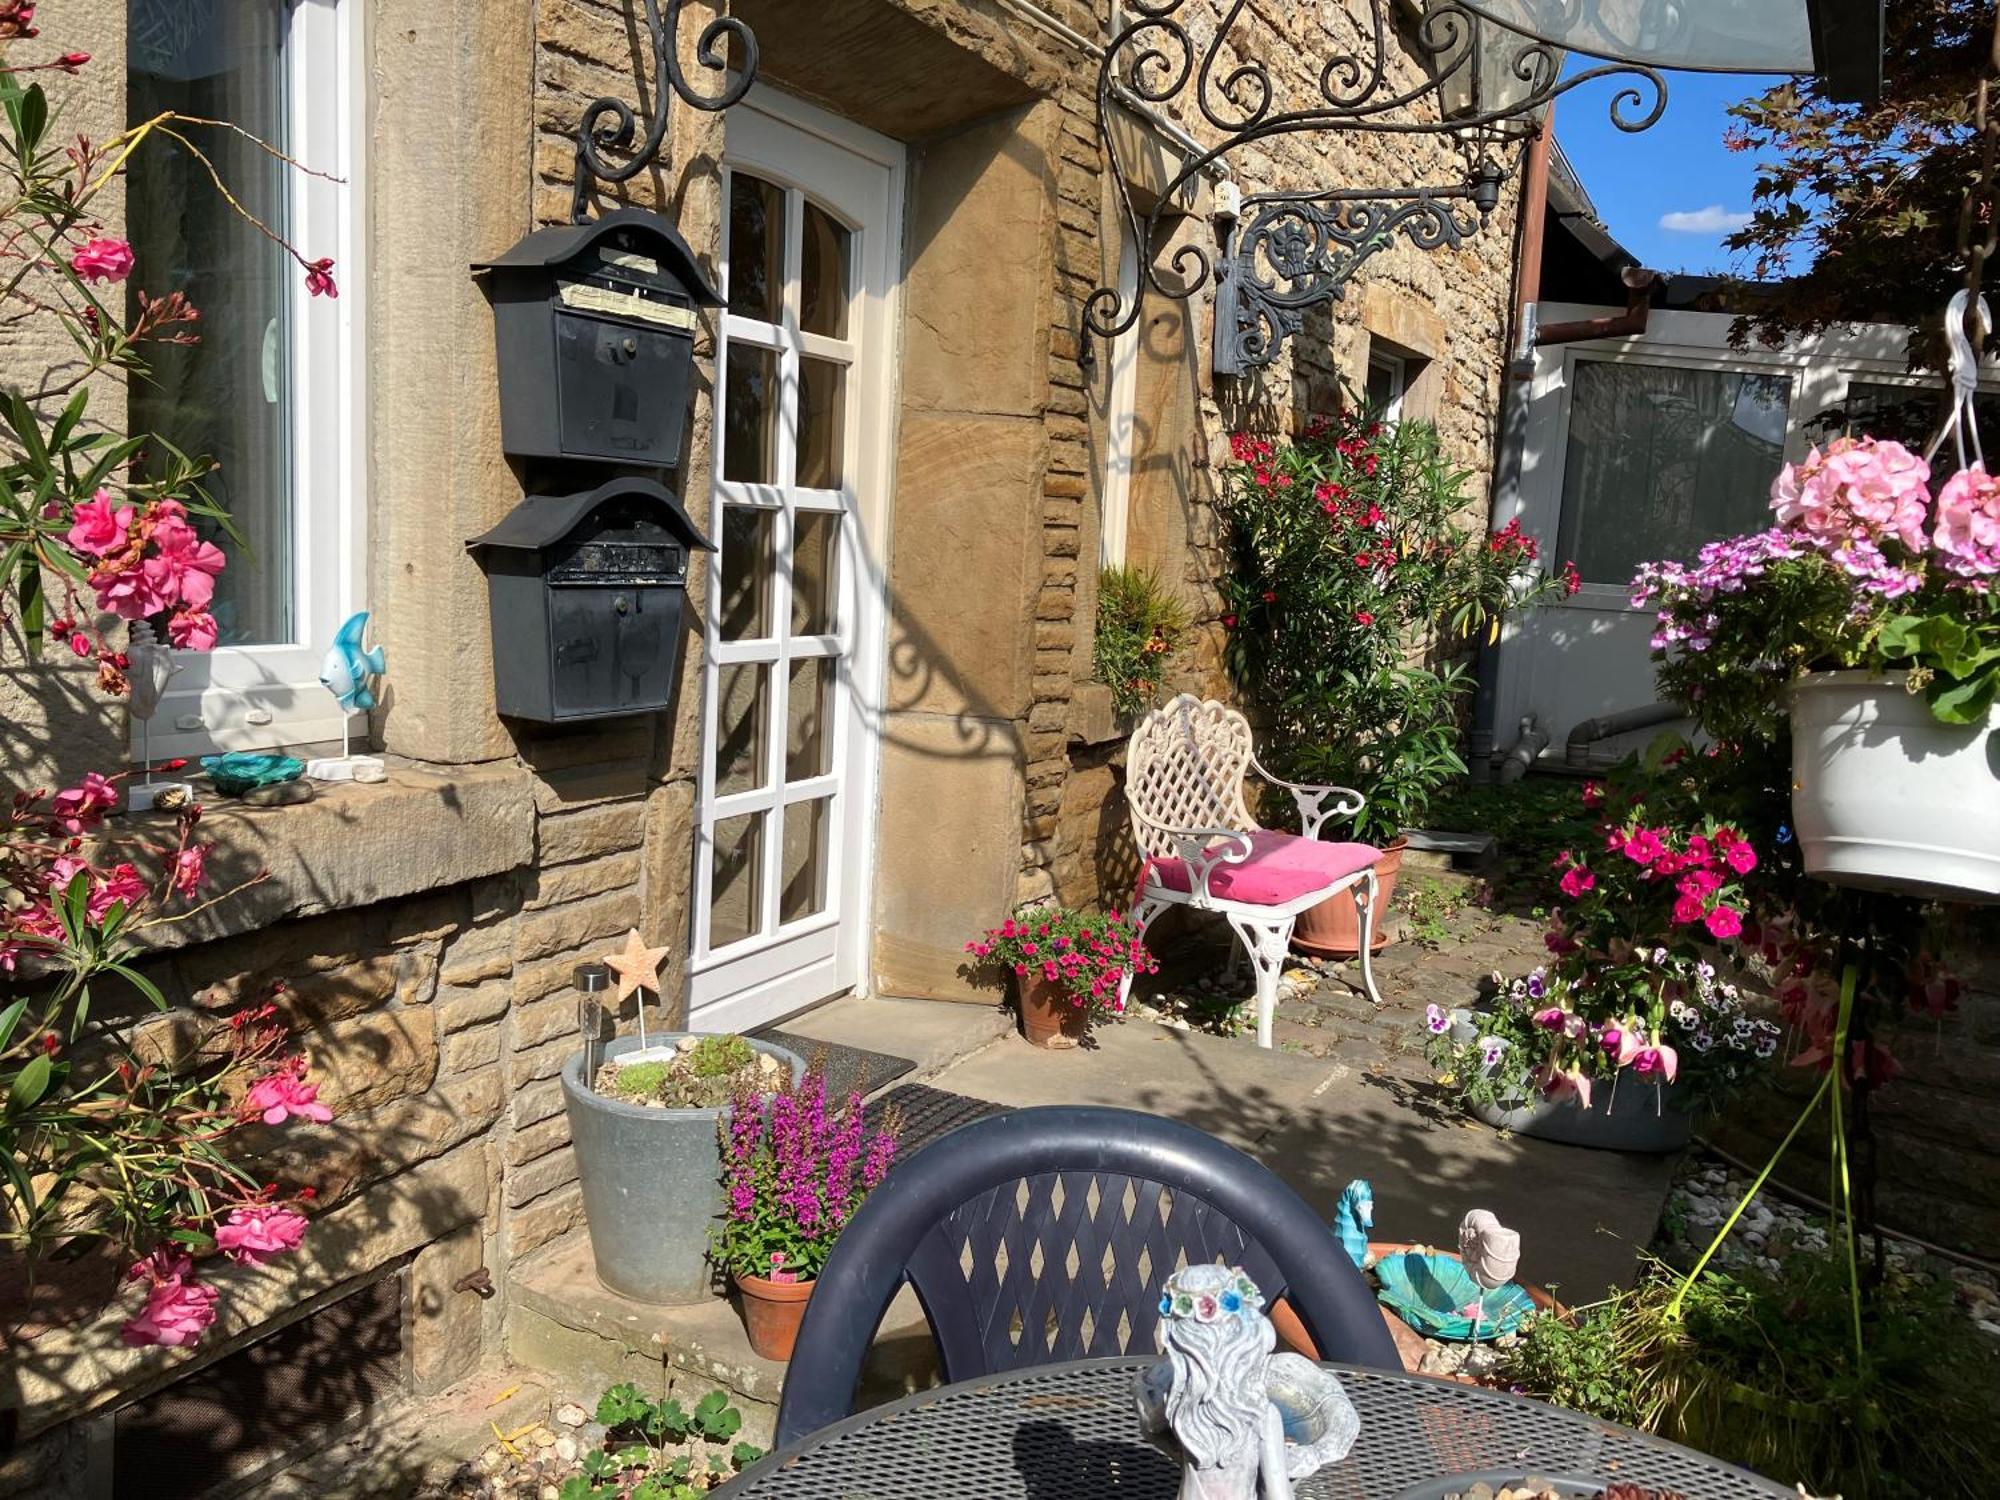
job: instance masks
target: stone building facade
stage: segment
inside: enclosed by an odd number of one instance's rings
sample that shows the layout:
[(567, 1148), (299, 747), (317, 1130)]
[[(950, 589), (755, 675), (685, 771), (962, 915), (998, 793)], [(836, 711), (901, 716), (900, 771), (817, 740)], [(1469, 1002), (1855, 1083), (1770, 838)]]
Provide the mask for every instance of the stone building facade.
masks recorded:
[[(674, 485), (724, 551), (690, 583), (692, 627), (673, 711), (563, 730), (505, 721), (494, 711), (485, 581), (463, 545), (550, 479), (502, 453), (491, 308), (469, 268), (568, 213), (578, 117), (600, 95), (651, 104), (653, 82), (639, 0), (305, 0), (291, 9), (337, 27), (342, 116), (357, 147), (343, 188), (342, 400), (351, 411), (345, 607), (368, 608), (391, 667), (370, 730), (391, 775), (280, 809), (212, 802), (202, 825), (220, 886), (265, 871), (262, 882), (175, 929), (154, 964), (175, 1009), (158, 1033), (171, 1046), (275, 978), (338, 1119), (270, 1142), (275, 1169), (316, 1182), (321, 1212), (305, 1253), (239, 1279), (204, 1360), (386, 1274), (401, 1277), (409, 1382), (438, 1390), (503, 1350), (508, 1266), (580, 1230), (580, 1202), (556, 1073), (576, 1043), (571, 973), (633, 927), (672, 949), (662, 993), (696, 1024), (746, 1028), (842, 990), (991, 1003), (961, 972), (963, 941), (1026, 898), (1123, 896), (1117, 724), (1089, 667), (1107, 495), (1122, 487), (1124, 559), (1153, 568), (1187, 601), (1201, 637), (1175, 684), (1222, 692), (1214, 464), (1234, 428), (1286, 429), (1364, 381), (1372, 351), (1404, 361), (1407, 412), (1434, 417), (1483, 504), (1515, 245), (1512, 197), (1462, 250), (1385, 250), (1271, 376), (1231, 385), (1209, 371), (1210, 297), (1147, 300), (1129, 348), (1082, 347), (1083, 299), (1118, 276), (1121, 228), (1095, 124), (1095, 48), (1113, 21), (1106, 0), (736, 0), (762, 47), (757, 92), (723, 116), (676, 108), (661, 161), (619, 192), (668, 215), (712, 272), (754, 221), (727, 196), (771, 187), (766, 217), (806, 216), (769, 275), (789, 287), (771, 358), (848, 362), (833, 481), (810, 494), (792, 408), (716, 418), (717, 383), (755, 390), (757, 324), (740, 267), (731, 307), (698, 328), (693, 419)], [(0, 1492), (51, 1494), (83, 1458), (73, 1422), (180, 1378), (190, 1362), (117, 1345), (117, 1311), (55, 1310), (9, 1350), (0, 1396), (22, 1441)], [(9, 781), (27, 785), (130, 759), (125, 715), (71, 666), (27, 666), (12, 621), (0, 664)], [(85, 72), (56, 82), (67, 128), (108, 136), (125, 122), (129, 18), (169, 11), (198, 29), (206, 7), (70, 0), (14, 56), (89, 50)], [(1432, 140), (1279, 141), (1232, 164), (1242, 189), (1310, 181), (1456, 180)], [(1307, 82), (1307, 61), (1359, 35), (1343, 1), (1251, 8), (1262, 54)], [(844, 334), (801, 329), (803, 256), (845, 253), (853, 297)], [(832, 529), (837, 623), (810, 625), (808, 538)], [(761, 656), (728, 622), (789, 600), (798, 637)], [(8, 325), (1, 376), (19, 389), (52, 357), (30, 330)], [(785, 790), (733, 785), (729, 746), (746, 736)], [(776, 421), (779, 474), (718, 470)], [(1128, 122), (1157, 168), (1184, 148), (1161, 128)], [(1213, 245), (1206, 183), (1177, 233)], [(698, 87), (700, 11), (691, 6), (679, 50)], [(465, 1279), (483, 1268), (502, 1295), (483, 1300)], [(258, 739), (253, 715), (225, 743)], [(838, 685), (804, 697), (815, 670)]]

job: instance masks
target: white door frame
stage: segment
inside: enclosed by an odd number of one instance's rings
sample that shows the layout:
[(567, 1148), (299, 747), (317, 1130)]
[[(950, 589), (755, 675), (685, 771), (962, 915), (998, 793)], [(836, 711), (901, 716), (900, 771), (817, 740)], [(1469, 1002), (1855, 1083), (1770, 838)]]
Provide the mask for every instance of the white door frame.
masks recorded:
[[(897, 142), (761, 85), (729, 113), (725, 127), (722, 280), (727, 289), (729, 176), (738, 168), (806, 197), (860, 232), (849, 328), (854, 377), (848, 380), (835, 636), (812, 639), (841, 659), (829, 776), (785, 786), (785, 724), (771, 713), (767, 727), (772, 768), (760, 791), (717, 798), (712, 757), (720, 669), (734, 659), (731, 644), (719, 642), (720, 573), (710, 567), (702, 673), (702, 745), (697, 774), (687, 1002), (691, 1023), (706, 1029), (748, 1030), (865, 983), (868, 970), (881, 723), (887, 671), (887, 578), (906, 149)], [(834, 788), (837, 812), (823, 909), (810, 917), (713, 949), (709, 940), (714, 819), (773, 805)], [(725, 500), (753, 500), (772, 488), (722, 480), (728, 341), (757, 327), (725, 311), (717, 317), (710, 528), (719, 541)], [(781, 839), (769, 837), (764, 845), (758, 897), (774, 910), (782, 859)], [(784, 336), (795, 358), (819, 337), (799, 331), (791, 308)], [(789, 619), (772, 620), (782, 658), (769, 675), (782, 671)], [(788, 565), (773, 608), (789, 611)], [(797, 279), (796, 248), (786, 249), (785, 282)], [(781, 420), (777, 443), (789, 455), (794, 437)], [(843, 160), (852, 169), (843, 201), (837, 201)], [(777, 545), (790, 558), (789, 526), (780, 524)], [(787, 193), (788, 214), (803, 200)]]

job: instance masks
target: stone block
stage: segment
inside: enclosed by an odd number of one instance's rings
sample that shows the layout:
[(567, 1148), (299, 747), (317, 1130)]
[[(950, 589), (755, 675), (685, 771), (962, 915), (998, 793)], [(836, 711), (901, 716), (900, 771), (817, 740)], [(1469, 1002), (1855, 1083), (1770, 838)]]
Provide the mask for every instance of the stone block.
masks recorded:
[[(1035, 493), (1043, 457), (1040, 423), (989, 416), (967, 417), (906, 412), (900, 428), (897, 491), (909, 503), (899, 506), (892, 574), (893, 593), (888, 700), (892, 709), (1005, 717), (1020, 716), (1029, 702), (1032, 646), (1021, 624), (1042, 582), (1042, 538)], [(975, 590), (964, 586), (971, 577), (981, 582)]]
[(583, 1223), (583, 1212), (580, 1188), (571, 1183), (532, 1203), (511, 1209), (506, 1219), (509, 1254), (517, 1257), (529, 1254)]
[(407, 1094), (420, 1093), (429, 1087), (437, 1072), (436, 1016), (430, 1007), (394, 1009), (342, 1021), (301, 1038), (323, 1101), (338, 1111), (364, 1111)]
[(514, 952), (517, 964), (544, 958), (561, 951), (621, 937), (639, 918), (637, 892), (619, 891), (536, 912), (524, 913), (515, 926)]
[(643, 838), (643, 822), (631, 807), (621, 804), (588, 807), (543, 815), (538, 824), (539, 858), (546, 865), (607, 855), (620, 850), (638, 848)]
[(610, 856), (583, 860), (572, 864), (537, 868), (528, 877), (524, 886), (524, 907), (528, 910), (538, 910), (596, 895), (637, 887), (640, 869), (639, 851), (629, 851)]
[(510, 1167), (517, 1167), (555, 1150), (568, 1147), (572, 1140), (566, 1114), (558, 1113), (552, 1117), (513, 1131), (506, 1142), (506, 1158)]
[(458, 1289), (456, 1284), (479, 1269), (483, 1262), (483, 1241), (478, 1224), (469, 1224), (421, 1249), (412, 1262), (409, 1281), (410, 1311), (409, 1331), (412, 1380), (420, 1392), (433, 1392), (467, 1375), (479, 1364), (482, 1355), (483, 1303), (475, 1291)]
[(493, 1020), (507, 1010), (512, 993), (511, 986), (504, 980), (491, 980), (465, 989), (449, 988), (440, 991), (436, 1006), (439, 1028), (447, 1034)]
[(547, 1153), (528, 1163), (513, 1167), (505, 1174), (505, 1198), (511, 1207), (519, 1207), (578, 1180), (578, 1170), (574, 1153), (566, 1149)]
[(961, 974), (967, 937), (999, 921), (1011, 910), (1025, 792), (1018, 729), (1012, 722), (896, 713), (889, 718), (883, 746), (875, 905), (874, 986), (878, 994), (991, 1001), (991, 991), (976, 991)]
[(497, 1063), (502, 1051), (501, 1029), (497, 1024), (488, 1024), (448, 1035), (443, 1039), (440, 1049), (440, 1067), (448, 1077)]
[(516, 1052), (507, 1064), (511, 1086), (518, 1090), (541, 1079), (554, 1079), (570, 1056), (579, 1049), (579, 1041), (573, 1033), (568, 1035), (558, 1034), (553, 1040)]
[(558, 1078), (550, 1078), (514, 1088), (510, 1103), (510, 1117), (516, 1133), (565, 1113), (565, 1105)]

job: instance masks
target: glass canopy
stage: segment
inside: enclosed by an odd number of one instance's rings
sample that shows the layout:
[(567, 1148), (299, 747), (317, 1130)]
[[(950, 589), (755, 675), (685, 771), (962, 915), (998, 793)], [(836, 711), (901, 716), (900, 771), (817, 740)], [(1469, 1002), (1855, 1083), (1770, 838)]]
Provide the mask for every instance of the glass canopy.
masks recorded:
[(1848, 47), (1866, 47), (1869, 30), (1879, 37), (1880, 0), (1459, 0), (1466, 8), (1566, 49), (1607, 59), (1665, 68), (1750, 73), (1838, 73)]

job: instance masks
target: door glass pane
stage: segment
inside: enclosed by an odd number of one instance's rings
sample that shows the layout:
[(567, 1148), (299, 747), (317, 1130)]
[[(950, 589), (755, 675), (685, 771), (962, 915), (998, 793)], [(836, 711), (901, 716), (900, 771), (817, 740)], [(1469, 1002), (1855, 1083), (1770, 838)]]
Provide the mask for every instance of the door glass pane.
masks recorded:
[(1558, 554), (1575, 561), (1585, 581), (1624, 587), (1643, 561), (1688, 557), (1708, 540), (1761, 527), (1768, 522), (1768, 489), (1782, 464), (1790, 389), (1789, 376), (1584, 360), (1575, 364)]
[(826, 840), (831, 826), (830, 799), (816, 799), (784, 807), (782, 875), (779, 918), (781, 924), (799, 920), (824, 910), (827, 860)]
[(773, 324), (778, 321), (782, 295), (784, 227), (784, 190), (753, 176), (739, 172), (732, 174), (730, 188), (730, 247), (728, 312)]
[(801, 327), (807, 332), (843, 339), (847, 333), (850, 233), (809, 200), (804, 205), (802, 233)]
[(800, 378), (796, 482), (800, 487), (829, 489), (839, 487), (843, 479), (844, 396), (845, 366), (833, 362), (802, 356), (799, 362)]
[(777, 479), (776, 443), (779, 408), (778, 356), (775, 351), (738, 343), (728, 347), (725, 400), (724, 479), (748, 483), (775, 483)]
[(837, 556), (840, 515), (832, 512), (800, 511), (795, 514), (795, 527), (791, 631), (795, 635), (824, 635), (836, 631)]
[[(182, 148), (137, 151), (127, 165), (124, 221), (139, 268), (126, 288), (135, 317), (139, 292), (183, 292), (195, 307), (228, 314), (167, 332), (200, 334), (185, 344), (151, 341), (144, 348), (149, 377), (128, 383), (131, 430), (160, 434), (185, 453), (215, 461), (204, 487), (232, 518), (248, 545), (240, 547), (203, 519), (192, 524), (229, 554), (211, 605), (221, 645), (284, 643), (294, 640), (289, 306), (297, 272), (283, 249), (224, 201), (208, 177), (210, 168)], [(282, 151), (288, 149), (286, 86), (282, 52), (287, 7), (277, 0), (238, 0), (221, 5), (190, 0), (129, 0), (125, 90), (127, 119), (135, 125), (168, 111), (235, 123)], [(200, 143), (247, 212), (282, 234), (287, 232), (286, 168), (245, 135), (203, 131)], [(115, 298), (118, 288), (99, 286), (99, 296)]]
[(823, 657), (801, 657), (791, 663), (787, 703), (787, 732), (786, 779), (790, 783), (826, 774), (830, 769), (834, 700), (833, 690), (838, 676), (835, 660)]
[(768, 751), (767, 665), (757, 663), (734, 663), (720, 666), (717, 677), (717, 732), (715, 744), (715, 791), (719, 796), (761, 788), (767, 779)]
[(762, 931), (759, 873), (762, 855), (762, 823), (767, 814), (759, 813), (724, 819), (715, 825), (711, 875), (709, 948), (715, 949)]
[(720, 633), (723, 640), (760, 638), (770, 635), (770, 599), (775, 558), (775, 511), (732, 504), (725, 507), (720, 566)]
[[(1894, 439), (1920, 455), (1941, 419), (1940, 392), (1936, 385), (1916, 386), (1852, 380), (1843, 401), (1805, 424), (1814, 440), (1820, 443), (1841, 435)], [(1981, 436), (2000, 432), (2000, 393), (1982, 392), (1973, 399)], [(1957, 457), (1955, 444), (1948, 438), (1931, 461), (1932, 475), (1943, 478), (1957, 470)]]

